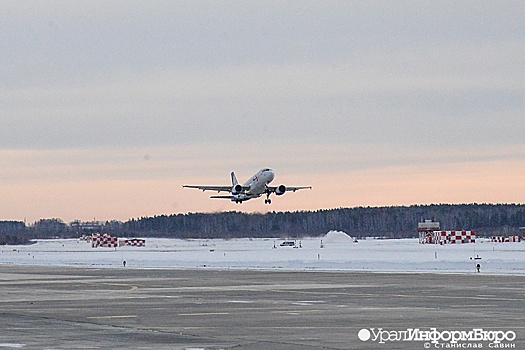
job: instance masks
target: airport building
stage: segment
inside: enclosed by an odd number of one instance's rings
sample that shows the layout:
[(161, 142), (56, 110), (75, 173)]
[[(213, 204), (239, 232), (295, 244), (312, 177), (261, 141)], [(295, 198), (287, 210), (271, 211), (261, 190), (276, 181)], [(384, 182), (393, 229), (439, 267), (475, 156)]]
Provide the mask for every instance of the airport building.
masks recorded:
[(457, 231), (442, 231), (440, 228), (440, 223), (432, 220), (426, 220), (417, 224), (418, 225), (419, 243), (424, 244), (452, 244), (475, 243), (476, 236), (475, 231), (455, 230)]
[(132, 238), (132, 239), (125, 238), (120, 240), (116, 237), (112, 237), (110, 233), (95, 233), (90, 236), (82, 236), (80, 239), (89, 242), (90, 240), (92, 248), (104, 247), (107, 248), (115, 248), (124, 246), (139, 247), (145, 247), (146, 243), (145, 239)]
[(491, 238), (491, 242), (497, 243), (512, 242), (521, 242), (523, 239), (523, 237), (519, 236), (511, 236), (507, 237), (503, 236), (492, 236)]

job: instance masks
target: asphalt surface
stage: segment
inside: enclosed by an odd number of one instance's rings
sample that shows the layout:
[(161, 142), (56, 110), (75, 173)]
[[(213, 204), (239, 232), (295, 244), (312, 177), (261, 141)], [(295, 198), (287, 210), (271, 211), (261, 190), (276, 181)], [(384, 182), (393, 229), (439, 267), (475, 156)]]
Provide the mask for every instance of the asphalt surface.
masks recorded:
[[(14, 348), (29, 349), (245, 349), (404, 349), (451, 348), (450, 332), (483, 329), (486, 338), (504, 333), (506, 338), (499, 343), (488, 340), (463, 339), (451, 345), (464, 348), (491, 348), (505, 346), (525, 350), (525, 278), (513, 276), (491, 276), (482, 274), (424, 274), (304, 272), (228, 270), (185, 270), (68, 268), (0, 265), (0, 349)], [(400, 340), (400, 332), (418, 328), (428, 335), (434, 327), (441, 338), (434, 342), (427, 340)]]

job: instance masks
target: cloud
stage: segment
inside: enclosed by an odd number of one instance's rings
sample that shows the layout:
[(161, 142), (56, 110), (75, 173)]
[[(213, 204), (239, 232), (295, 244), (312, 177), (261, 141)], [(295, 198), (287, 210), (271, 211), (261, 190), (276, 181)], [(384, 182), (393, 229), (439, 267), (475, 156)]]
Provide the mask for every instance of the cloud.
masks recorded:
[[(128, 74), (116, 80), (87, 79), (75, 84), (10, 88), (4, 88), (0, 97), (5, 118), (0, 140), (4, 147), (27, 148), (38, 147), (65, 148), (126, 145), (164, 145), (214, 141), (222, 144), (233, 138), (241, 142), (287, 139), (302, 141), (310, 140), (323, 141), (413, 144), (421, 135), (431, 142), (437, 138), (460, 145), (483, 141), (490, 144), (502, 142), (519, 143), (525, 127), (520, 112), (523, 108), (525, 90), (522, 67), (525, 54), (525, 45), (487, 49), (463, 48), (457, 53), (456, 61), (447, 56), (434, 59), (431, 51), (423, 53), (415, 60), (413, 53), (405, 52), (395, 55), (370, 54), (358, 62), (333, 65), (287, 64), (272, 66), (249, 66), (214, 68), (171, 69), (137, 74)], [(466, 50), (470, 53), (470, 61), (465, 60)]]

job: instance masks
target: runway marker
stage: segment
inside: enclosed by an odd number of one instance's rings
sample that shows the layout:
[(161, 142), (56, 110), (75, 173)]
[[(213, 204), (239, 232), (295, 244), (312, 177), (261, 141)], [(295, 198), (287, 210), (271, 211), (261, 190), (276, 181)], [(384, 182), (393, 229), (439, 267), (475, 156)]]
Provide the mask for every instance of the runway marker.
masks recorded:
[(228, 315), (231, 313), (225, 312), (218, 312), (214, 313), (192, 313), (182, 314), (178, 314), (178, 316), (201, 316), (218, 315)]
[(8, 343), (0, 343), (0, 348), (22, 348), (26, 346), (26, 344), (22, 344)]
[(139, 316), (133, 315), (116, 315), (114, 316), (96, 316), (86, 317), (89, 319), (111, 319), (128, 318), (136, 318)]

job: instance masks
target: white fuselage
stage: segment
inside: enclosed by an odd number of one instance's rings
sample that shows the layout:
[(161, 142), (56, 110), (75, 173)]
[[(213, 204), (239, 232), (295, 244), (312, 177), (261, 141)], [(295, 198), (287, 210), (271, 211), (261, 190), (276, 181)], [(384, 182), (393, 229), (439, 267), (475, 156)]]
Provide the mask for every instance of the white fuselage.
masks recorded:
[[(260, 170), (247, 181), (242, 186), (249, 189), (242, 193), (237, 195), (237, 200), (240, 199), (245, 201), (250, 199), (259, 197), (263, 194), (265, 194), (267, 189), (267, 185), (272, 182), (275, 176), (274, 172), (271, 168), (266, 168)], [(236, 198), (232, 198), (232, 202), (236, 200)]]

